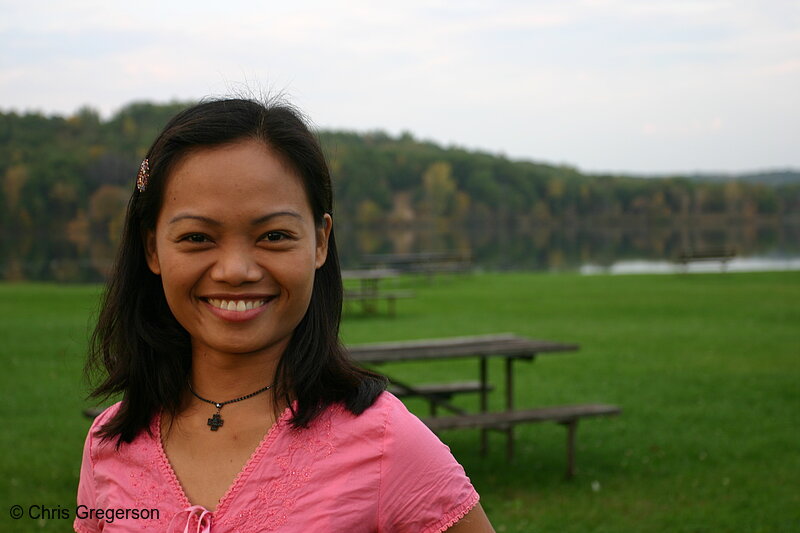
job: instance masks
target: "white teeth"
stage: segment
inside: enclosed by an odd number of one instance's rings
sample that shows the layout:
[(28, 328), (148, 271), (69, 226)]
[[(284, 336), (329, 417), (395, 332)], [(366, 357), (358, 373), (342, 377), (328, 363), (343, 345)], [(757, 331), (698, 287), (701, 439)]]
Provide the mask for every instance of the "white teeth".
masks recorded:
[(247, 300), (249, 301), (241, 300), (224, 300), (208, 298), (208, 303), (215, 307), (225, 310), (241, 312), (259, 307), (265, 304), (267, 300)]

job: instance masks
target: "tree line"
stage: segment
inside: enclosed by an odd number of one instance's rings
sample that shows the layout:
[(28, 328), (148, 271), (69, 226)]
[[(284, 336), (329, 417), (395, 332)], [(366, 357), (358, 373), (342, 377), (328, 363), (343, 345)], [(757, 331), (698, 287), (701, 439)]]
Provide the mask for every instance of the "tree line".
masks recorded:
[[(320, 131), (319, 136), (330, 163), (335, 187), (338, 222), (357, 224), (417, 225), (438, 222), (493, 224), (520, 220), (541, 224), (624, 223), (631, 220), (668, 221), (676, 217), (726, 217), (736, 219), (795, 216), (800, 213), (800, 183), (791, 172), (789, 179), (752, 181), (703, 179), (686, 176), (651, 178), (615, 175), (588, 175), (570, 167), (527, 161), (517, 161), (493, 154), (442, 146), (416, 139), (409, 133), (394, 136), (381, 132)], [(0, 220), (4, 234), (63, 232), (74, 245), (91, 246), (90, 236), (105, 235), (111, 242), (116, 239), (140, 162), (153, 139), (170, 117), (188, 104), (179, 102), (167, 104), (131, 103), (106, 120), (87, 107), (70, 116), (48, 116), (37, 113), (0, 112)]]

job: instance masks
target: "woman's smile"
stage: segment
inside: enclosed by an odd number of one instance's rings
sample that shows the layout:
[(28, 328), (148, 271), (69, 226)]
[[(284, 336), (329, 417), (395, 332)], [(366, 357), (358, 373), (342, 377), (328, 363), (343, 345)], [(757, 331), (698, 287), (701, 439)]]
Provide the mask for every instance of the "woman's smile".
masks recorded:
[(251, 298), (238, 298), (234, 297), (222, 298), (200, 298), (213, 314), (223, 320), (234, 322), (244, 322), (254, 318), (266, 310), (269, 303), (275, 299), (274, 295), (269, 297)]
[(208, 298), (203, 300), (206, 301), (212, 306), (218, 309), (241, 312), (263, 306), (267, 300), (263, 299), (254, 300), (232, 299), (229, 300), (223, 299)]

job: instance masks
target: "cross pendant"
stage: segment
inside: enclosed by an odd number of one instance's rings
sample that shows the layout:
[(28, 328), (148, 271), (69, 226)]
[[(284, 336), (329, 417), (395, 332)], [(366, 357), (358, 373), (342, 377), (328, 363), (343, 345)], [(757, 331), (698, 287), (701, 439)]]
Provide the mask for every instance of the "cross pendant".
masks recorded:
[(209, 425), (211, 431), (216, 431), (225, 423), (221, 417), (219, 412), (212, 415), (212, 418), (207, 419), (207, 425)]

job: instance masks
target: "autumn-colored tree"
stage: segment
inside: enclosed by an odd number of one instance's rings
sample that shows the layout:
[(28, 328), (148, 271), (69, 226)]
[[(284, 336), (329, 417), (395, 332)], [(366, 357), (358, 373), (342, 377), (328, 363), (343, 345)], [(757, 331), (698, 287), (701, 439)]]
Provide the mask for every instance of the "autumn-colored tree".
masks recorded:
[(454, 204), (457, 187), (452, 175), (452, 168), (450, 164), (439, 161), (430, 165), (423, 175), (424, 204), (426, 213), (433, 218), (447, 216), (452, 211)]

